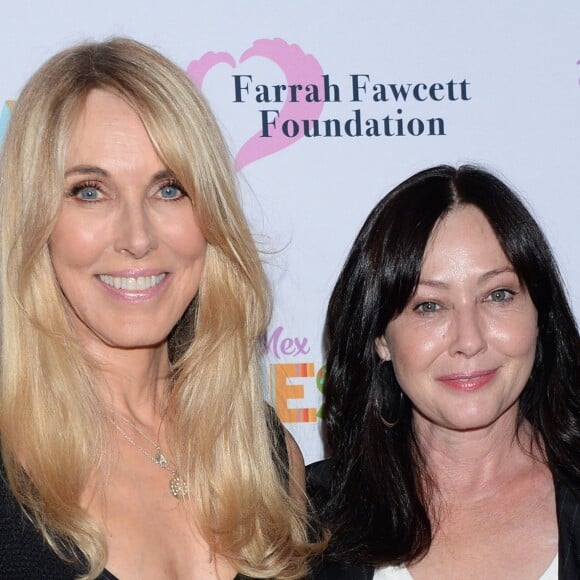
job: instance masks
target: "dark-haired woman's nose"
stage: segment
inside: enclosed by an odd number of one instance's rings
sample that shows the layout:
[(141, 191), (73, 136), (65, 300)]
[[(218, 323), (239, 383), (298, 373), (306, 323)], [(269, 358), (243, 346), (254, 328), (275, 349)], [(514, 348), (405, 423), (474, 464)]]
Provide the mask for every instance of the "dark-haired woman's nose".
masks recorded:
[(485, 324), (482, 319), (482, 315), (478, 308), (477, 304), (462, 306), (454, 311), (451, 332), (450, 353), (452, 356), (461, 355), (468, 357), (472, 357), (487, 349), (487, 343), (485, 329)]

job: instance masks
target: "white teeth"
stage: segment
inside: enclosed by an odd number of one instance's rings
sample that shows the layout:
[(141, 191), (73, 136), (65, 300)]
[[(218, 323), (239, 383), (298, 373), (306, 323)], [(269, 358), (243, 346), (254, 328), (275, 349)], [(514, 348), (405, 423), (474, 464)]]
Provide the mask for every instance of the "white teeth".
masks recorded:
[(166, 274), (162, 274), (155, 276), (131, 277), (115, 277), (108, 275), (98, 275), (99, 279), (104, 283), (116, 289), (131, 291), (140, 291), (147, 290), (157, 285), (165, 278)]

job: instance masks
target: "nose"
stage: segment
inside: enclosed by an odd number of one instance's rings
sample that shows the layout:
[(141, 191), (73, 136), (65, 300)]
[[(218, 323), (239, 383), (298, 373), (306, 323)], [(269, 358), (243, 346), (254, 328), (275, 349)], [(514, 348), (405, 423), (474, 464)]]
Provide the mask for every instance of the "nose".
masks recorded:
[(477, 305), (467, 305), (455, 310), (452, 325), (452, 339), (450, 343), (450, 352), (452, 356), (457, 355), (463, 355), (467, 357), (472, 357), (481, 352), (487, 350), (487, 343), (484, 323), (481, 318), (481, 314), (478, 310)]
[(146, 208), (143, 203), (137, 202), (127, 202), (122, 207), (118, 215), (118, 219), (116, 224), (115, 251), (128, 254), (136, 259), (140, 259), (144, 257), (153, 249), (157, 246), (157, 242), (152, 224)]

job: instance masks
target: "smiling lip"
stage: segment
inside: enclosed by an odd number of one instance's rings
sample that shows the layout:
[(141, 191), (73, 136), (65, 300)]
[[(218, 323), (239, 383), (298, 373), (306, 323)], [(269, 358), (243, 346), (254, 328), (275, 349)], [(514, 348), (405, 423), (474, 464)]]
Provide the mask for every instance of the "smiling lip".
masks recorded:
[(452, 388), (462, 391), (475, 391), (487, 385), (496, 375), (498, 368), (493, 369), (463, 373), (456, 373), (438, 377), (437, 380)]
[(98, 276), (99, 280), (108, 286), (109, 286), (118, 290), (129, 291), (145, 291), (155, 287), (165, 279), (166, 275), (165, 272), (157, 275), (137, 276), (116, 276), (104, 274)]
[(164, 283), (168, 278), (168, 272), (152, 271), (144, 271), (140, 272), (130, 271), (123, 271), (121, 272), (114, 272), (107, 274), (98, 274), (96, 277), (105, 289), (116, 298), (132, 302), (140, 302), (145, 301), (159, 294), (165, 285)]

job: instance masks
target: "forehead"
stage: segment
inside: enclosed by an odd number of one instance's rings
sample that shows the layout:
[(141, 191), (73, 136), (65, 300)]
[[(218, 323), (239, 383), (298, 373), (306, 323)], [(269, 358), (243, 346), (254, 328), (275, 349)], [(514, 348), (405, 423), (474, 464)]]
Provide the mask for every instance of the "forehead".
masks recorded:
[(79, 102), (79, 108), (81, 112), (90, 112), (94, 114), (107, 114), (105, 113), (117, 114), (121, 111), (131, 114), (136, 114), (133, 106), (113, 88), (100, 87), (91, 88)]
[(92, 89), (80, 107), (73, 123), (67, 148), (66, 161), (67, 166), (74, 164), (94, 162), (101, 160), (116, 163), (125, 158), (131, 158), (136, 161), (140, 159), (157, 162), (158, 158), (143, 122), (133, 108), (122, 98), (113, 92), (102, 89)]
[(485, 216), (480, 209), (472, 205), (462, 205), (453, 209), (440, 220), (435, 227), (430, 237), (425, 250), (421, 274), (421, 278), (442, 277), (465, 277), (472, 273), (483, 273), (500, 268), (505, 268), (511, 265), (501, 246), (495, 233)]
[(98, 129), (121, 124), (126, 124), (138, 128), (143, 127), (142, 122), (133, 108), (122, 98), (113, 92), (105, 89), (96, 88), (89, 91), (84, 99), (78, 103), (77, 112), (72, 124), (71, 137), (71, 141), (80, 137), (85, 131)]

